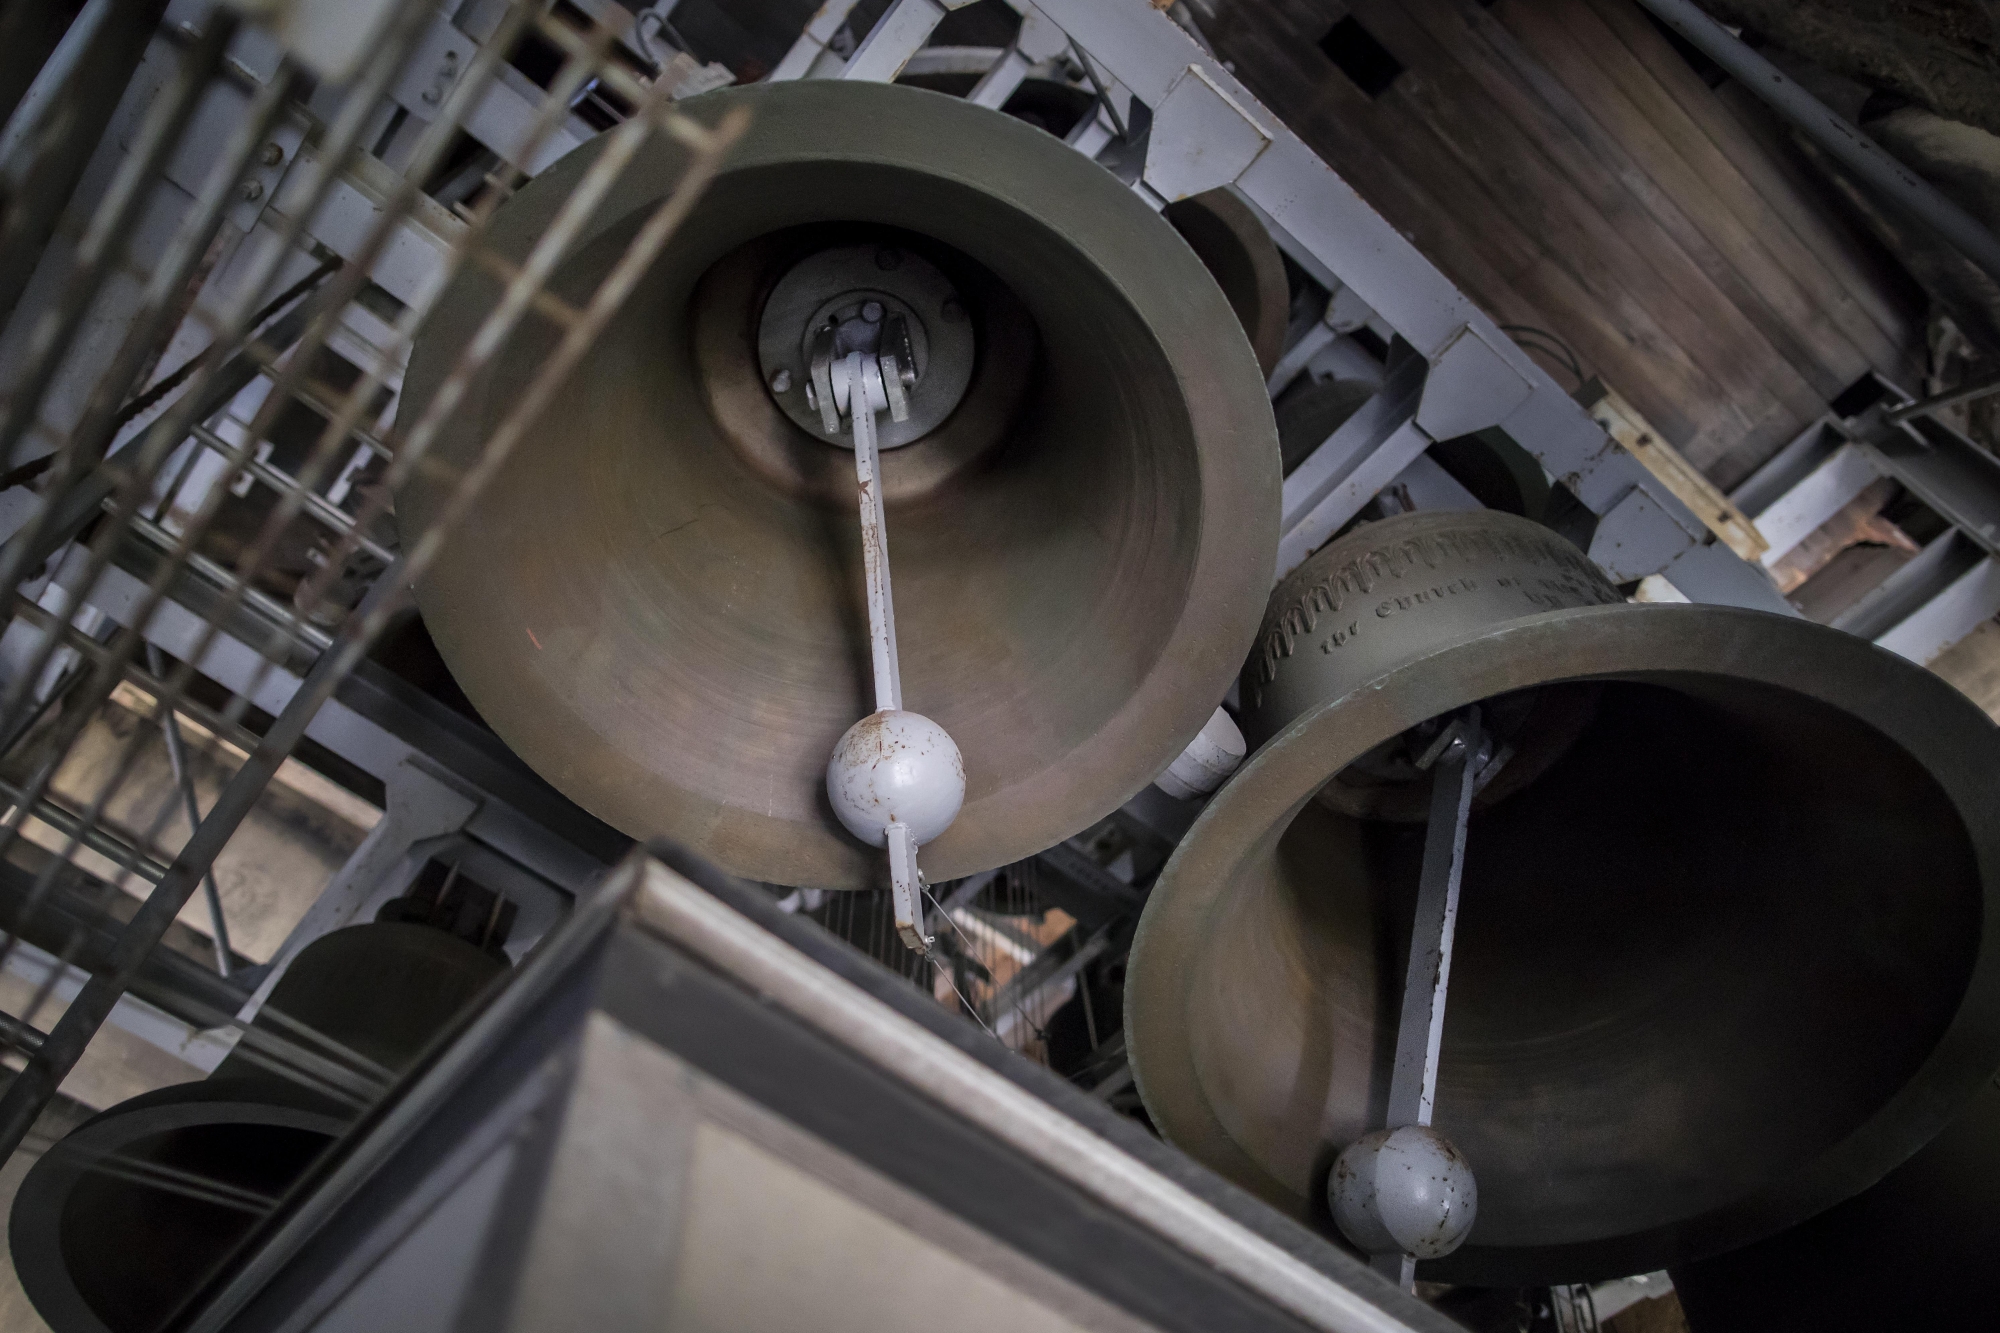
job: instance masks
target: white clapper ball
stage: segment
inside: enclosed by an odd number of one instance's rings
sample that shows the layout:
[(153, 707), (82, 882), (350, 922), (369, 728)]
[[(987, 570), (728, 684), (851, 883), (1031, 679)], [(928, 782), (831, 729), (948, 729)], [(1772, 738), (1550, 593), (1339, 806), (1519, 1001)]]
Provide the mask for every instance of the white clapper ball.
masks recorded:
[(862, 719), (844, 733), (834, 750), (827, 769), (827, 788), (832, 807), (843, 825), (861, 841), (877, 847), (886, 846), (888, 824), (896, 818), (909, 827), (915, 844), (926, 844), (949, 828), (963, 804), (966, 777), (960, 752), (948, 733), (937, 723), (912, 711), (882, 710)]
[(1408, 1126), (1371, 1133), (1348, 1146), (1337, 1158), (1326, 1188), (1334, 1218), (1343, 1235), (1368, 1254), (1407, 1253), (1419, 1259), (1434, 1259), (1450, 1253), (1462, 1244), (1477, 1217), (1477, 1187), (1470, 1165), (1445, 1136), (1427, 1127)]

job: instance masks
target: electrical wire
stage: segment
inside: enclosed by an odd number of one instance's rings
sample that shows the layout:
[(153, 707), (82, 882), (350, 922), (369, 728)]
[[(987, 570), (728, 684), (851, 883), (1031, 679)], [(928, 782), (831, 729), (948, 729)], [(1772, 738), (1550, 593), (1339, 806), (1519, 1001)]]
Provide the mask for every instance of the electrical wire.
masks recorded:
[(1587, 381), (1578, 358), (1566, 342), (1557, 335), (1539, 327), (1520, 324), (1500, 324), (1499, 328), (1527, 350), (1540, 352), (1555, 361), (1573, 377), (1577, 388), (1581, 388)]

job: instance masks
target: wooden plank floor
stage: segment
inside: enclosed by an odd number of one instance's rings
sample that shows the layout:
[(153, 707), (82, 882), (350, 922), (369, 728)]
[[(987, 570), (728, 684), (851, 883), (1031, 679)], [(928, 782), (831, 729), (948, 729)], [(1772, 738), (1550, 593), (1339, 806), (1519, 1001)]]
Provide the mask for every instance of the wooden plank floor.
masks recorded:
[[(1920, 363), (1924, 309), (1914, 287), (1840, 215), (1770, 127), (1748, 123), (1728, 98), (1711, 89), (1628, 0), (1351, 0), (1218, 0), (1210, 37), (1241, 79), (1498, 321), (1549, 329), (1720, 485), (1732, 485), (1824, 411), (1829, 400), (1871, 368), (1911, 383)], [(1335, 23), (1350, 16), (1404, 68), (1371, 98), (1319, 46)]]

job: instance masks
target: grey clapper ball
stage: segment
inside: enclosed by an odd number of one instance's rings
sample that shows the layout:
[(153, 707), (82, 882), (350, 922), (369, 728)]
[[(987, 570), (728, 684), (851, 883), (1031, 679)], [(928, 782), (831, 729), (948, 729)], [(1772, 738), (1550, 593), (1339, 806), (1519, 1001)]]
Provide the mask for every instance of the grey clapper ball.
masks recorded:
[(1406, 1126), (1372, 1133), (1349, 1145), (1337, 1158), (1327, 1186), (1333, 1217), (1345, 1237), (1369, 1254), (1407, 1253), (1421, 1260), (1442, 1257), (1462, 1245), (1476, 1218), (1477, 1187), (1470, 1165), (1445, 1136), (1427, 1127)]

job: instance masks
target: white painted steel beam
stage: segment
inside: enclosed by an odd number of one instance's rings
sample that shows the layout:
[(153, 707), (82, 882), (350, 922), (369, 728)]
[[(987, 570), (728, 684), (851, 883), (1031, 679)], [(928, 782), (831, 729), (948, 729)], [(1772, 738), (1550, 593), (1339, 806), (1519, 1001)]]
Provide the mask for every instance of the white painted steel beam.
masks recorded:
[(1850, 443), (1843, 445), (1755, 517), (1755, 527), (1771, 546), (1761, 560), (1767, 569), (1776, 564), (1810, 534), (1846, 506), (1881, 475), (1865, 451), (1857, 444)]
[(1984, 622), (2000, 614), (2000, 560), (1988, 555), (1948, 585), (1945, 589), (1890, 630), (1873, 640), (1877, 645), (1926, 666)]
[(1032, 68), (1063, 53), (1069, 44), (1066, 34), (1033, 4), (1021, 7), (1021, 24), (1014, 41), (968, 95), (967, 100), (978, 105), (1000, 110), (1024, 80)]
[(825, 0), (783, 58), (766, 78), (772, 82), (794, 80), (813, 76), (823, 57), (838, 61), (827, 49), (833, 38), (845, 24), (857, 0)]
[(947, 12), (967, 4), (971, 0), (896, 0), (857, 48), (839, 77), (892, 83), (914, 53), (923, 46)]
[[(604, 869), (598, 862), (511, 807), (490, 796), (484, 799), (468, 830), (487, 845), (554, 884), (572, 888), (593, 882)], [(407, 762), (423, 758), (417, 750), (381, 726), (334, 699), (324, 704), (307, 728), (306, 736), (385, 782)], [(194, 666), (203, 674), (236, 693), (249, 691), (263, 660), (255, 649), (226, 634), (218, 634)], [(206, 626), (202, 618), (172, 600), (162, 602), (144, 628), (145, 638), (178, 660), (189, 661)], [(145, 584), (115, 566), (107, 568), (91, 595), (91, 604), (128, 627), (145, 594)], [(300, 676), (265, 665), (262, 683), (249, 695), (252, 705), (276, 716), (300, 686)]]

